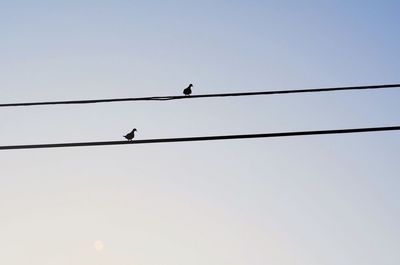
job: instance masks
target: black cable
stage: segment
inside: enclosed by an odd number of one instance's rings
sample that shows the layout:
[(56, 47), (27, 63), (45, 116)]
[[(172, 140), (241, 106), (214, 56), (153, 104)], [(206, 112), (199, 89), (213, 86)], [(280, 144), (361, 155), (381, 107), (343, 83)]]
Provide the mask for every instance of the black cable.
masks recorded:
[(400, 88), (400, 84), (388, 84), (386, 85), (356, 86), (342, 87), (321, 88), (311, 89), (287, 90), (264, 91), (256, 92), (227, 93), (213, 94), (208, 94), (185, 96), (160, 96), (148, 97), (126, 98), (93, 99), (87, 100), (78, 100), (56, 101), (36, 102), (14, 103), (6, 103), (0, 104), (0, 107), (9, 107), (28, 106), (51, 105), (85, 104), (104, 103), (116, 102), (137, 101), (164, 101), (168, 100), (191, 99), (202, 98), (225, 97), (251, 96), (266, 95), (288, 94), (305, 93), (328, 92), (336, 91), (357, 90), (366, 90), (392, 88)]
[(340, 134), (369, 132), (390, 131), (396, 131), (400, 130), (400, 126), (391, 126), (387, 127), (376, 127), (364, 128), (342, 129), (329, 130), (307, 131), (284, 132), (278, 133), (251, 134), (237, 135), (211, 136), (176, 138), (151, 139), (128, 141), (114, 141), (92, 142), (68, 143), (47, 144), (25, 145), (4, 146), (0, 146), (0, 150), (30, 149), (47, 148), (79, 147), (88, 146), (124, 145), (141, 144), (161, 143), (184, 142), (207, 141), (221, 140), (242, 139), (261, 138), (284, 137), (316, 135)]

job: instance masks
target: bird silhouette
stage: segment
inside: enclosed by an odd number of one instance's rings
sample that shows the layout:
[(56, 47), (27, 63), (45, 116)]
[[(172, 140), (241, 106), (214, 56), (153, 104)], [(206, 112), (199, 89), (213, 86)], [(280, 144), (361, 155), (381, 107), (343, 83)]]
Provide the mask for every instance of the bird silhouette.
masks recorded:
[(190, 96), (192, 92), (191, 88), (194, 86), (191, 84), (189, 84), (189, 86), (183, 90), (183, 94), (186, 96)]
[(124, 138), (125, 138), (129, 141), (133, 141), (132, 140), (135, 136), (135, 131), (137, 131), (137, 130), (135, 127), (131, 132), (125, 135)]

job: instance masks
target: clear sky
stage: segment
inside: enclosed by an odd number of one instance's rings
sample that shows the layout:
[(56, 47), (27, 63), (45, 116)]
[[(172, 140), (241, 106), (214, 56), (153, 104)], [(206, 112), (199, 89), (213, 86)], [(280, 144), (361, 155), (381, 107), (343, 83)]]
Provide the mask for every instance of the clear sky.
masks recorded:
[[(15, 265), (353, 265), (396, 265), (400, 263), (400, 162), (400, 134), (396, 132), (366, 134), (148, 145), (38, 150), (0, 151), (0, 264)], [(0, 1), (0, 79), (1, 103), (13, 102), (167, 95), (177, 95), (191, 82), (195, 94), (395, 83), (400, 81), (399, 1), (255, 1), (130, 1), (126, 0)], [(173, 137), (400, 125), (399, 89), (378, 91), (175, 101), (0, 109), (1, 145), (108, 140), (119, 140), (135, 126), (138, 130), (137, 139)]]

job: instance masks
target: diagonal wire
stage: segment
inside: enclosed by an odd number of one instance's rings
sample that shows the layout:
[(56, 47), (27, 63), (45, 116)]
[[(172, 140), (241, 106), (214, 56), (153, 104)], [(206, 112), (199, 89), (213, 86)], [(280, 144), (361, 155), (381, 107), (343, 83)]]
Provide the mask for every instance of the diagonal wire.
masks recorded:
[(143, 140), (125, 141), (114, 141), (92, 142), (61, 143), (49, 144), (20, 145), (0, 146), (0, 150), (32, 149), (51, 148), (77, 147), (94, 146), (126, 145), (162, 143), (190, 142), (224, 140), (243, 139), (265, 138), (288, 137), (299, 136), (322, 135), (342, 134), (371, 132), (394, 131), (400, 131), (400, 126), (390, 126), (388, 127), (375, 127), (363, 128), (341, 129), (328, 130), (306, 131), (283, 132), (277, 133), (250, 134), (234, 135), (210, 136), (175, 138), (147, 139)]
[(252, 96), (269, 95), (290, 94), (311, 93), (332, 92), (336, 91), (363, 90), (372, 90), (392, 88), (400, 88), (400, 84), (387, 84), (383, 85), (356, 86), (340, 87), (316, 88), (305, 89), (289, 90), (260, 91), (256, 92), (223, 93), (215, 94), (206, 94), (186, 96), (160, 96), (146, 97), (124, 98), (93, 99), (83, 100), (76, 100), (54, 101), (34, 102), (4, 103), (0, 104), (0, 107), (14, 107), (29, 106), (52, 105), (61, 105), (84, 104), (104, 103), (119, 102), (144, 101), (166, 101), (173, 100), (192, 99), (207, 98), (230, 97)]

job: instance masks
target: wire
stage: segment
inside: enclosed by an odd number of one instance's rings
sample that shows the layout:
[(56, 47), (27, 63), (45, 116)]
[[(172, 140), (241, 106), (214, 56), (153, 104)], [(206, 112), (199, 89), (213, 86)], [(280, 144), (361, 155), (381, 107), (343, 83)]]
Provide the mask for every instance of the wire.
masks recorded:
[(77, 147), (92, 146), (126, 145), (143, 144), (162, 143), (185, 142), (208, 141), (220, 140), (243, 139), (261, 138), (284, 137), (318, 135), (338, 134), (359, 133), (368, 132), (391, 131), (400, 131), (400, 126), (391, 126), (389, 127), (377, 127), (363, 128), (341, 129), (329, 130), (307, 131), (301, 131), (287, 132), (275, 133), (253, 134), (235, 135), (213, 136), (192, 137), (180, 138), (171, 138), (151, 139), (128, 141), (114, 141), (92, 142), (65, 143), (47, 144), (25, 145), (0, 146), (0, 150), (30, 149), (49, 148)]
[(255, 92), (228, 93), (212, 94), (208, 94), (185, 96), (160, 96), (148, 97), (126, 98), (93, 99), (85, 100), (77, 100), (57, 101), (35, 102), (11, 103), (6, 103), (0, 104), (0, 107), (11, 107), (28, 106), (51, 105), (59, 105), (82, 104), (107, 103), (114, 102), (139, 101), (165, 101), (169, 100), (192, 99), (203, 98), (226, 97), (252, 96), (265, 95), (290, 94), (306, 93), (327, 92), (337, 91), (358, 90), (365, 90), (393, 88), (400, 88), (400, 84), (388, 84), (384, 85), (357, 86), (341, 87), (320, 88), (312, 89), (286, 90), (263, 91)]

